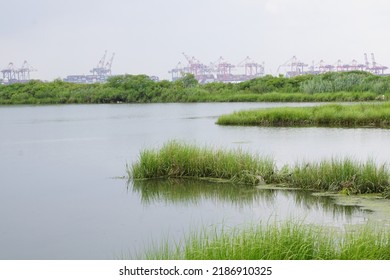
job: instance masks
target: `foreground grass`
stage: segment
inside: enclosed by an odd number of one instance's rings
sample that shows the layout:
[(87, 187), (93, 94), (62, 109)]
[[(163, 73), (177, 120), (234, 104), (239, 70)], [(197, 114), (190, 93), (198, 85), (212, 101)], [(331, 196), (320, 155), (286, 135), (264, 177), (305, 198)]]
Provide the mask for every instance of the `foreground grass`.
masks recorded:
[(272, 159), (252, 155), (239, 150), (228, 151), (219, 149), (200, 148), (195, 146), (172, 141), (166, 144), (159, 150), (142, 150), (138, 161), (127, 168), (128, 176), (134, 180), (164, 178), (188, 178), (229, 181), (233, 183), (249, 185), (268, 184), (277, 184), (310, 190), (338, 192), (350, 194), (382, 193), (386, 198), (390, 198), (390, 172), (386, 165), (377, 166), (372, 160), (361, 162), (347, 158), (343, 159), (334, 159), (311, 163), (304, 162), (289, 166), (285, 166), (279, 170)]
[(144, 259), (158, 259), (211, 260), (390, 260), (390, 236), (385, 229), (375, 229), (368, 226), (352, 230), (342, 232), (323, 227), (318, 227), (291, 222), (286, 222), (281, 225), (253, 226), (247, 229), (224, 231), (220, 232), (216, 230), (194, 233), (186, 237), (183, 244), (178, 244), (173, 248), (167, 244), (151, 249), (139, 258)]
[(221, 116), (218, 120), (216, 124), (225, 125), (238, 125), (261, 126), (318, 126), (341, 127), (367, 127), (390, 128), (390, 102), (380, 104), (337, 105), (325, 105), (313, 107), (293, 108), (275, 108), (243, 111)]

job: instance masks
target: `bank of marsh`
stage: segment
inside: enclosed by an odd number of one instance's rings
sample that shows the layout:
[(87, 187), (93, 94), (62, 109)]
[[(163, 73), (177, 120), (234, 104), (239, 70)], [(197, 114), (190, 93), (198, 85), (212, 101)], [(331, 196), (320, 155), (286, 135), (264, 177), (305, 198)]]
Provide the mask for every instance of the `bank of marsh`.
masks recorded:
[(290, 108), (285, 107), (281, 108), (262, 109), (254, 110), (241, 111), (219, 117), (217, 124), (224, 125), (262, 126), (317, 126), (340, 127), (365, 127), (390, 128), (390, 102), (385, 103), (375, 104), (341, 105), (333, 104), (312, 107)]
[(132, 180), (164, 178), (185, 178), (227, 181), (237, 184), (242, 184), (255, 186), (261, 184), (280, 184), (284, 186), (314, 190), (338, 192), (349, 194), (382, 193), (386, 197), (390, 197), (390, 173), (386, 164), (378, 165), (372, 160), (362, 162), (348, 158), (323, 160), (318, 162), (303, 162), (290, 166), (284, 166), (278, 170), (273, 159), (250, 154), (241, 150), (230, 150), (214, 149), (170, 141), (157, 150), (153, 149), (145, 150), (140, 153), (139, 160), (128, 167), (127, 172)]

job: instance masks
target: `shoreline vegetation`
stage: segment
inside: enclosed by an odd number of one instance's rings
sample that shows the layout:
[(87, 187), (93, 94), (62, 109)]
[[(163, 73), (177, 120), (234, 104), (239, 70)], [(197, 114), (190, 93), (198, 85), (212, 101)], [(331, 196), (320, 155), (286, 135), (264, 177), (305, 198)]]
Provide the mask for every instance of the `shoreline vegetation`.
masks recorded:
[(385, 198), (390, 198), (390, 172), (386, 164), (377, 166), (372, 159), (362, 162), (348, 158), (342, 159), (335, 158), (312, 163), (304, 162), (290, 166), (286, 165), (279, 169), (271, 158), (257, 156), (238, 150), (229, 151), (220, 149), (201, 148), (194, 145), (185, 144), (174, 141), (170, 141), (157, 150), (153, 149), (141, 151), (138, 161), (127, 167), (127, 172), (130, 179), (135, 180), (182, 178), (207, 180), (254, 186), (261, 185), (275, 185), (315, 191), (340, 193), (345, 194), (362, 194), (379, 193)]
[(166, 80), (155, 82), (145, 75), (126, 75), (110, 77), (105, 84), (75, 84), (56, 80), (52, 82), (44, 82), (33, 80), (26, 83), (19, 83), (8, 85), (0, 85), (0, 105), (25, 104), (85, 104), (116, 103), (157, 103), (180, 102), (347, 102), (376, 101), (390, 100), (390, 76), (378, 76), (365, 72), (354, 71), (341, 73), (327, 73), (319, 75), (307, 75), (288, 78), (282, 76), (276, 77), (270, 75), (239, 83), (217, 83), (199, 84), (193, 75), (187, 74), (177, 81), (171, 82)]
[[(138, 161), (127, 167), (129, 179), (133, 181), (135, 191), (143, 193), (146, 204), (150, 199), (177, 199), (178, 193), (174, 197), (164, 196), (153, 187), (161, 188), (161, 181), (166, 179), (168, 188), (176, 187), (169, 180), (182, 179), (217, 182), (221, 183), (218, 191), (232, 184), (239, 188), (255, 188), (259, 185), (289, 188), (344, 194), (360, 194), (381, 193), (384, 198), (390, 198), (390, 172), (385, 164), (378, 167), (372, 160), (361, 162), (350, 159), (334, 159), (311, 163), (304, 162), (278, 169), (272, 159), (249, 154), (240, 150), (230, 150), (214, 149), (181, 143), (176, 141), (169, 141), (159, 149), (148, 149), (141, 151)], [(193, 231), (186, 235), (183, 240), (173, 243), (168, 240), (156, 243), (136, 255), (135, 259), (162, 260), (361, 260), (390, 260), (390, 237), (388, 228), (378, 224), (355, 225), (338, 229), (322, 225), (318, 226), (297, 221), (271, 222), (264, 224), (252, 225), (241, 228), (204, 228), (198, 231)], [(179, 200), (187, 201), (187, 197), (180, 197)], [(133, 256), (122, 256), (124, 260)], [(157, 186), (152, 185), (156, 181), (160, 182)], [(185, 183), (181, 188), (187, 188)], [(213, 196), (216, 190), (211, 190)], [(146, 194), (141, 190), (145, 189)]]
[(241, 111), (221, 116), (217, 119), (217, 124), (222, 125), (253, 126), (295, 127), (306, 127), (310, 126), (325, 127), (356, 127), (379, 128), (390, 128), (390, 102), (383, 102), (385, 103), (373, 104), (343, 105), (333, 104), (310, 107), (282, 108), (272, 108), (249, 110)]
[(167, 242), (163, 242), (162, 245), (154, 245), (142, 254), (137, 255), (139, 259), (156, 260), (390, 260), (390, 236), (387, 228), (368, 225), (351, 227), (341, 231), (321, 226), (308, 225), (301, 222), (288, 221), (280, 224), (276, 223), (253, 225), (243, 229), (201, 230), (185, 236), (184, 241), (178, 244), (171, 245)]

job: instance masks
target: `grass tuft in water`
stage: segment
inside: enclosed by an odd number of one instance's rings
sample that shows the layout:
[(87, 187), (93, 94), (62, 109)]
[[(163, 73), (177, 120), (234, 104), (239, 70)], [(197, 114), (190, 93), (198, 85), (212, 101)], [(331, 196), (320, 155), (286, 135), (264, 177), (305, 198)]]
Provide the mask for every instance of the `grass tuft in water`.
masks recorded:
[(341, 192), (347, 194), (378, 193), (383, 193), (389, 186), (389, 181), (390, 175), (388, 170), (385, 165), (377, 166), (372, 159), (365, 162), (356, 161), (349, 158), (343, 159), (335, 159), (325, 160), (315, 163), (303, 163), (295, 165), (292, 170), (292, 175), (289, 182), (295, 187), (325, 191), (332, 191)]
[(141, 152), (139, 160), (127, 169), (130, 178), (134, 180), (145, 179), (170, 178), (203, 179), (219, 182), (230, 182), (236, 184), (254, 185), (265, 184), (280, 184), (286, 186), (311, 190), (339, 192), (346, 194), (382, 193), (386, 198), (390, 198), (390, 173), (386, 164), (377, 166), (372, 159), (362, 162), (348, 158), (324, 160), (319, 162), (307, 163), (298, 163), (291, 167), (285, 166), (278, 171), (273, 160), (267, 157), (254, 156), (239, 150), (228, 151), (224, 150), (203, 148), (171, 141), (166, 144), (159, 150), (146, 150)]
[(224, 125), (262, 126), (299, 126), (316, 126), (339, 127), (367, 127), (390, 128), (390, 102), (376, 104), (340, 105), (332, 104), (312, 107), (292, 108), (287, 107), (281, 108), (274, 108), (242, 111), (222, 116), (218, 119), (217, 124)]
[(159, 150), (145, 150), (140, 153), (139, 162), (132, 165), (128, 170), (129, 177), (136, 179), (167, 178), (189, 178), (218, 179), (225, 180), (239, 184), (255, 185), (263, 182), (271, 182), (271, 178), (275, 168), (273, 160), (266, 158), (262, 158), (246, 153), (241, 150), (230, 151), (219, 149), (214, 150), (181, 143), (174, 141), (170, 141)]

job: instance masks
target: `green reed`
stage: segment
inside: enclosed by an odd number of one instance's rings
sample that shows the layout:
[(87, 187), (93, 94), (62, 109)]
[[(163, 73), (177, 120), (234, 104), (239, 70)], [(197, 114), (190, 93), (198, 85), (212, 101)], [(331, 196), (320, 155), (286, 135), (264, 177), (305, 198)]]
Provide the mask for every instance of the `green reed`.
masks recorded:
[(381, 228), (376, 228), (366, 225), (342, 231), (319, 226), (309, 225), (298, 222), (287, 221), (282, 224), (256, 225), (242, 229), (204, 230), (187, 235), (182, 242), (173, 246), (166, 242), (161, 245), (153, 247), (140, 256), (141, 259), (172, 259), (195, 260), (340, 260), (390, 260), (390, 236), (387, 229)]
[(192, 145), (172, 141), (167, 143), (159, 150), (145, 150), (141, 152), (138, 162), (133, 164), (128, 170), (129, 176), (135, 179), (166, 178), (199, 178), (220, 179), (242, 184), (255, 185), (262, 181), (270, 182), (275, 168), (273, 160), (266, 158), (261, 158), (239, 150), (231, 151), (219, 149), (214, 149), (202, 148)]
[(222, 116), (218, 119), (217, 124), (224, 125), (272, 126), (318, 126), (341, 127), (367, 127), (390, 128), (390, 102), (375, 104), (341, 105), (334, 104), (311, 107), (297, 107), (293, 108), (289, 107), (251, 110), (236, 112)]
[(293, 186), (305, 189), (312, 189), (317, 190), (342, 192), (348, 194), (377, 193), (383, 193), (389, 186), (389, 182), (390, 174), (388, 169), (385, 164), (377, 166), (372, 159), (364, 162), (353, 160), (349, 158), (341, 159), (337, 159), (333, 158), (333, 159), (312, 163), (304, 163), (296, 164), (292, 169), (289, 181)]
[(261, 184), (273, 184), (310, 190), (338, 192), (349, 194), (382, 193), (386, 198), (390, 198), (390, 172), (386, 164), (378, 165), (372, 160), (360, 161), (349, 158), (339, 159), (335, 158), (323, 160), (319, 162), (305, 162), (277, 169), (273, 160), (268, 157), (255, 156), (241, 150), (228, 150), (203, 148), (174, 141), (169, 141), (159, 150), (145, 150), (140, 153), (139, 160), (128, 167), (127, 172), (132, 180), (169, 178), (202, 179), (255, 186)]

